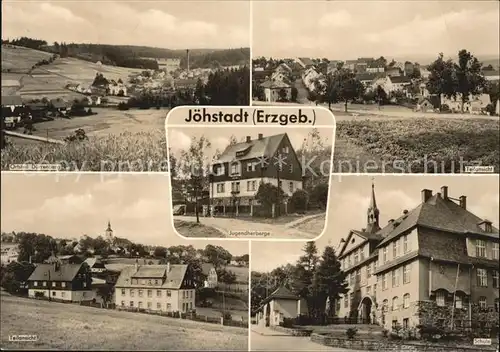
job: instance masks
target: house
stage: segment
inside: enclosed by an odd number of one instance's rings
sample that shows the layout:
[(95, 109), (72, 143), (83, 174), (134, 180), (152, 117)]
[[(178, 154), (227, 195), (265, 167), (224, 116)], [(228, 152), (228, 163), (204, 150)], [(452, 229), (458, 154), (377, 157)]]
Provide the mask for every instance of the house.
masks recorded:
[(70, 106), (69, 105), (67, 102), (61, 99), (52, 99), (49, 104), (53, 112), (63, 115), (66, 115), (67, 111), (68, 111)]
[(450, 196), (448, 187), (443, 186), (438, 194), (425, 188), (421, 192), (421, 203), (414, 209), (397, 214), (385, 226), (380, 223), (380, 210), (377, 205), (373, 183), (365, 228), (358, 230), (351, 230), (342, 244), (339, 254), (342, 269), (347, 275), (348, 291), (337, 303), (337, 315), (367, 323), (378, 324), (390, 329), (398, 324), (407, 329), (421, 325), (450, 327), (453, 319), (453, 329), (472, 322), (498, 325), (499, 283), (498, 263), (499, 257), (499, 232), (490, 222), (471, 213), (465, 195), (455, 198)]
[(45, 262), (46, 263), (52, 264), (56, 262), (58, 262), (61, 264), (80, 264), (84, 262), (84, 260), (80, 257), (76, 255), (71, 255), (57, 256), (53, 254), (53, 255), (48, 258)]
[(286, 75), (290, 74), (292, 72), (292, 68), (285, 63), (280, 63), (276, 68), (274, 71), (274, 72), (278, 72), (282, 73)]
[(21, 96), (17, 95), (11, 95), (9, 96), (2, 96), (1, 99), (2, 114), (4, 112), (4, 108), (10, 110), (12, 114), (13, 113), (17, 110), (18, 110), (24, 106)]
[(434, 106), (429, 98), (425, 97), (420, 97), (417, 103), (416, 110), (416, 111), (427, 112), (433, 112), (434, 110)]
[(116, 81), (111, 81), (107, 88), (107, 92), (109, 95), (118, 96), (127, 96), (127, 88), (124, 84), (115, 82)]
[(195, 285), (192, 271), (190, 265), (172, 265), (168, 263), (165, 265), (140, 265), (136, 264), (125, 267), (121, 272), (115, 285), (115, 301), (117, 309), (145, 309), (153, 311), (176, 312), (188, 312), (195, 309)]
[(218, 277), (217, 272), (214, 266), (210, 263), (203, 263), (201, 266), (203, 273), (207, 278), (205, 281), (204, 286), (207, 288), (216, 288), (218, 284)]
[(304, 69), (306, 69), (314, 66), (314, 62), (309, 58), (305, 58), (304, 57), (300, 58), (296, 58), (295, 61), (296, 62)]
[(37, 265), (34, 271), (28, 279), (28, 296), (34, 298), (43, 297), (51, 299), (73, 302), (92, 301), (94, 297), (91, 286), (92, 282), (92, 278), (87, 265), (82, 263), (78, 264), (63, 264), (57, 261), (53, 263), (41, 264)]
[(375, 80), (371, 83), (371, 89), (377, 89), (378, 86), (382, 87), (388, 96), (392, 92), (401, 91), (407, 93), (407, 87), (411, 85), (411, 81), (408, 77), (404, 76), (395, 76), (391, 77), (385, 74), (379, 74)]
[(285, 318), (295, 318), (303, 312), (301, 305), (303, 302), (299, 297), (294, 294), (288, 289), (282, 286), (277, 289), (262, 301), (261, 305), (258, 309), (256, 313), (257, 324), (261, 326), (278, 326), (283, 322)]
[(314, 68), (309, 68), (303, 73), (302, 78), (304, 84), (309, 91), (314, 91), (316, 87), (316, 83), (321, 76)]
[(290, 101), (292, 97), (291, 93), (292, 89), (291, 85), (283, 81), (277, 80), (269, 80), (262, 83), (261, 86), (264, 90), (265, 101), (271, 102), (282, 101)]
[(387, 68), (386, 72), (389, 77), (397, 77), (402, 76), (402, 71), (397, 67), (391, 67)]
[(279, 81), (284, 82), (288, 81), (288, 75), (281, 71), (274, 71), (271, 76), (271, 81)]
[(418, 69), (418, 66), (415, 66), (412, 62), (408, 61), (407, 60), (404, 64), (404, 75), (407, 76), (411, 75), (416, 70), (414, 69)]
[(462, 108), (461, 94), (459, 93), (454, 97), (448, 97), (441, 95), (440, 99), (441, 106), (446, 105), (451, 112), (459, 112), (479, 114), (485, 109), (487, 105), (491, 103), (490, 96), (487, 94), (481, 94), (473, 96), (474, 95), (469, 95), (468, 101), (463, 103), (463, 111)]
[(239, 212), (253, 214), (254, 205), (259, 205), (255, 198), (261, 183), (269, 183), (282, 189), (284, 193), (283, 203), (298, 189), (303, 189), (302, 167), (299, 160), (287, 134), (283, 133), (266, 137), (260, 133), (256, 139), (247, 136), (245, 142), (229, 145), (215, 162), (211, 166), (213, 174), (209, 187), (209, 194), (217, 211), (224, 214), (229, 210), (238, 216)]
[(490, 95), (488, 94), (477, 94), (479, 95), (472, 96), (469, 103), (470, 105), (470, 112), (473, 114), (480, 114), (484, 112), (486, 108), (491, 102)]
[(380, 77), (385, 79), (385, 75), (383, 74), (369, 73), (358, 73), (357, 72), (356, 77), (365, 87), (366, 88), (371, 88), (372, 85), (375, 80)]
[(89, 266), (91, 270), (92, 273), (102, 273), (106, 271), (107, 270), (105, 266), (103, 261), (99, 258), (93, 257), (89, 257), (91, 258), (87, 258), (85, 261)]
[(42, 119), (46, 117), (48, 109), (48, 106), (43, 103), (28, 103), (26, 106), (28, 111), (31, 115), (33, 119)]
[(484, 70), (486, 71), (482, 71), (486, 80), (492, 82), (499, 81), (500, 79), (500, 71), (496, 70), (497, 71), (493, 70), (494, 71)]
[(16, 262), (19, 255), (19, 250), (17, 245), (2, 244), (0, 252), (0, 261), (1, 265), (7, 265), (11, 263), (12, 262)]

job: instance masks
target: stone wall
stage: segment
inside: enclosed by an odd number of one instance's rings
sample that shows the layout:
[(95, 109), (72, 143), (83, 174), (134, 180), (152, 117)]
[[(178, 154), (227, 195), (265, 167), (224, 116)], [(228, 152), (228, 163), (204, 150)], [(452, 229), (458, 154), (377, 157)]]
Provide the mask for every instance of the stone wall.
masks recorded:
[(382, 340), (370, 340), (348, 339), (313, 333), (311, 336), (311, 341), (322, 345), (340, 348), (359, 350), (398, 351), (432, 352), (475, 352), (496, 351), (498, 347), (496, 346), (473, 346), (451, 345), (447, 346), (443, 345), (413, 342), (397, 342), (386, 339)]

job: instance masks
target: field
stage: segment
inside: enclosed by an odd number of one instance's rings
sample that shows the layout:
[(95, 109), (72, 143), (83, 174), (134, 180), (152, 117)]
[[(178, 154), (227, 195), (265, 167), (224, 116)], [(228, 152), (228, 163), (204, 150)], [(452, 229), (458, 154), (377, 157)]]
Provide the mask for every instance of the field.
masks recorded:
[(48, 60), (52, 55), (52, 54), (41, 51), (31, 49), (27, 48), (21, 47), (8, 46), (2, 45), (2, 71), (7, 70), (15, 70), (16, 72), (27, 71), (31, 69), (33, 65), (40, 61), (45, 59)]
[[(100, 350), (104, 349), (121, 350), (247, 350), (247, 337), (248, 333), (246, 329), (228, 327), (217, 325), (144, 314), (100, 309), (67, 304), (34, 300), (2, 295), (1, 300), (1, 344), (4, 349), (20, 349)], [(8, 342), (8, 336), (21, 334), (38, 335), (38, 342)]]
[[(334, 159), (334, 170), (345, 172), (357, 172), (356, 161), (361, 161), (361, 172), (389, 172), (436, 173), (463, 172), (463, 165), (475, 165), (494, 166), (496, 174), (500, 171), (499, 141), (500, 135), (499, 129), (500, 125), (498, 120), (474, 118), (466, 119), (442, 118), (413, 118), (411, 119), (397, 119), (379, 120), (371, 119), (344, 121), (337, 122), (337, 136)], [(353, 145), (353, 148), (347, 148), (341, 144)], [(424, 162), (435, 162), (426, 167)]]

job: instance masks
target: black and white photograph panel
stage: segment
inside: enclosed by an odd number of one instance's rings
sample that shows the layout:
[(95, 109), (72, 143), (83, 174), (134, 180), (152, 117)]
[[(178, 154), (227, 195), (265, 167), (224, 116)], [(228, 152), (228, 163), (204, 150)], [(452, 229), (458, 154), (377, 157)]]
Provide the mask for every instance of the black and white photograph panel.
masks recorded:
[(319, 240), (305, 243), (252, 243), (251, 282), (251, 348), (257, 350), (272, 350), (286, 346), (290, 350), (314, 350), (316, 345), (329, 346), (331, 351), (370, 350), (491, 351), (498, 349), (499, 304), (499, 176), (386, 176), (345, 176), (332, 182), (327, 232)]
[[(257, 1), (252, 4), (252, 97), (253, 105), (304, 105), (323, 106), (333, 111), (337, 121), (337, 132), (334, 171), (347, 173), (500, 173), (499, 114), (500, 46), (499, 19), (500, 5), (499, 1), (399, 1), (390, 3), (377, 1), (325, 1)], [(313, 5), (316, 16), (306, 16)]]
[(245, 242), (185, 241), (175, 234), (168, 219), (171, 215), (167, 198), (168, 174), (88, 174), (68, 173), (57, 176), (45, 173), (30, 174), (2, 173), (2, 190), (0, 293), (1, 346), (6, 349), (115, 350), (248, 350), (249, 244)]
[[(105, 0), (83, 1), (2, 1), (2, 170), (14, 170), (15, 165), (30, 162), (53, 164), (62, 160), (61, 167), (64, 171), (167, 171), (162, 161), (166, 156), (163, 126), (168, 111), (179, 105), (250, 105), (250, 29), (249, 1), (111, 1)], [(102, 155), (111, 160), (142, 160), (131, 169), (108, 165), (101, 167)]]
[(171, 178), (174, 227), (182, 237), (209, 237), (255, 239), (313, 239), (321, 235), (325, 227), (333, 147), (334, 127), (305, 128), (287, 127), (286, 132), (283, 128), (248, 126), (242, 127), (214, 128), (210, 125), (205, 128), (168, 128), (168, 139), (176, 143), (169, 146), (172, 169)]

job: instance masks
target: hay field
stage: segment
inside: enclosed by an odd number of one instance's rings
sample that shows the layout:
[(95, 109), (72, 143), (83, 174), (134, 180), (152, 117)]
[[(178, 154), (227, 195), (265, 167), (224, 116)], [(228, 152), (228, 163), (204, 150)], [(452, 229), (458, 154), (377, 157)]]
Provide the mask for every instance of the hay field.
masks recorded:
[[(248, 329), (236, 328), (152, 315), (94, 308), (68, 304), (42, 301), (3, 295), (1, 295), (1, 346), (6, 349), (30, 349), (87, 350), (230, 350), (248, 350)], [(38, 335), (38, 342), (9, 342), (9, 336), (20, 334)]]
[(9, 45), (2, 45), (2, 71), (8, 70), (25, 71), (29, 71), (33, 65), (40, 61), (45, 59), (48, 60), (52, 55), (52, 54), (45, 52), (27, 48), (21, 47), (17, 47)]

